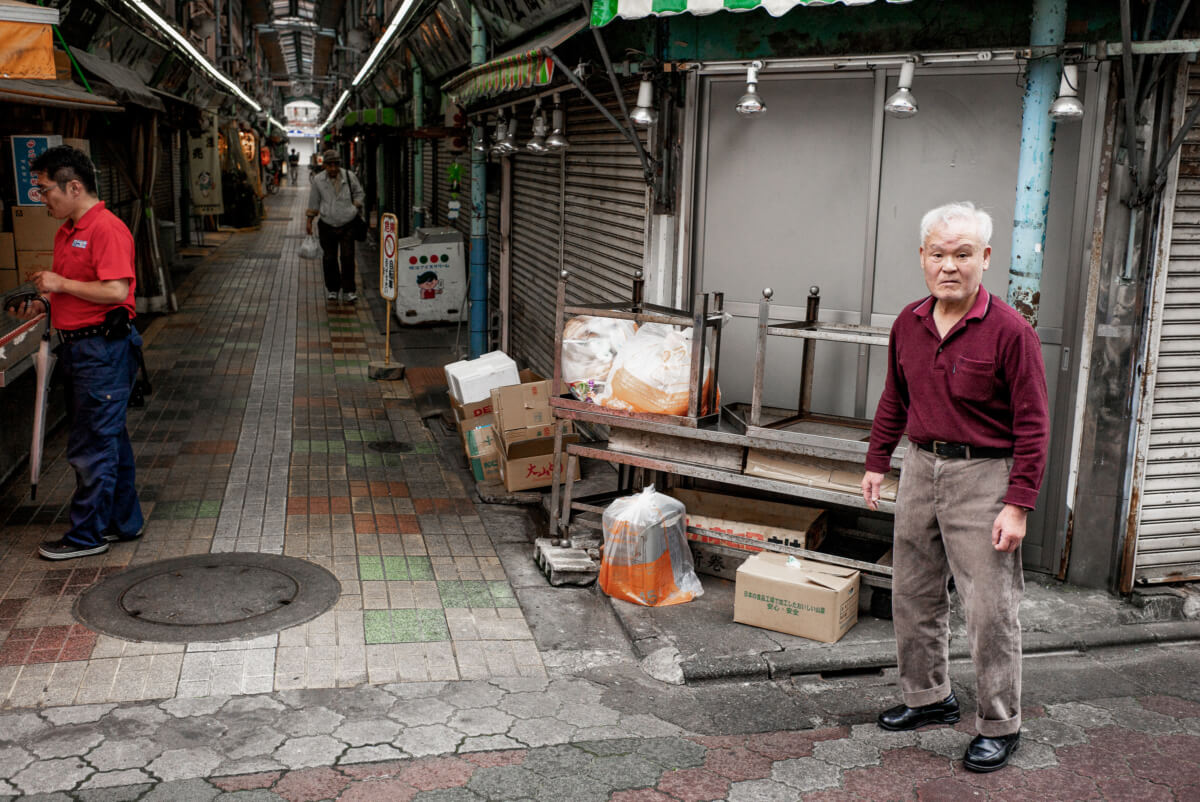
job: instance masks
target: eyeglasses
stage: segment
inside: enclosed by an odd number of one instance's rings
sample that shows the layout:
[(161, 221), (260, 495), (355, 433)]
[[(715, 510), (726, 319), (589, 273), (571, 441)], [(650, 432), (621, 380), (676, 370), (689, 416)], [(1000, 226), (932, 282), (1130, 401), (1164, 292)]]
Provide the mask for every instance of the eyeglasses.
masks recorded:
[(32, 199), (37, 200), (42, 200), (45, 196), (52, 188), (57, 187), (57, 184), (53, 183), (46, 185), (34, 184), (31, 190)]

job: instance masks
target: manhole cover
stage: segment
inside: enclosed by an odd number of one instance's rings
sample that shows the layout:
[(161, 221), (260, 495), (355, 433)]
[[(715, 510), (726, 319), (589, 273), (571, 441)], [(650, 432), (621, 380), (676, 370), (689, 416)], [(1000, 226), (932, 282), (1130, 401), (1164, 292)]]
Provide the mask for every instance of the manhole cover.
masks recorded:
[(386, 453), (404, 453), (411, 452), (413, 448), (410, 443), (399, 441), (375, 441), (368, 443), (368, 447), (374, 451)]
[(341, 593), (340, 583), (328, 570), (307, 561), (278, 555), (236, 552), (189, 556), (138, 566), (112, 576), (88, 589), (75, 603), (75, 616), (91, 629), (125, 639), (164, 642), (218, 641), (258, 637), (309, 621), (332, 607)]

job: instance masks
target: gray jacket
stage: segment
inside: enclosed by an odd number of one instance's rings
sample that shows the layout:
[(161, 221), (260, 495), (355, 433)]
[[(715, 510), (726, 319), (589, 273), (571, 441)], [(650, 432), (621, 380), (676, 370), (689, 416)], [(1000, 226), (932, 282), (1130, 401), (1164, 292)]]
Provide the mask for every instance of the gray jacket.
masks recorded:
[(308, 209), (317, 209), (321, 220), (330, 226), (342, 226), (352, 221), (359, 212), (354, 204), (363, 202), (364, 192), (360, 182), (352, 172), (342, 168), (339, 172), (336, 182), (330, 180), (329, 174), (323, 171), (312, 180), (308, 205)]

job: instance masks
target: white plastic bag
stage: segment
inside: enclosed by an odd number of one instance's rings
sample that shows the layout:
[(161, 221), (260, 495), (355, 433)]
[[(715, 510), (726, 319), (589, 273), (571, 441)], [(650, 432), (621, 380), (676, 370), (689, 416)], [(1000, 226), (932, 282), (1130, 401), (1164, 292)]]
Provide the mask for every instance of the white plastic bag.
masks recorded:
[[(692, 329), (660, 324), (647, 324), (640, 327), (632, 338), (617, 352), (603, 397), (597, 399), (597, 404), (622, 411), (643, 412), (672, 415), (687, 415), (690, 396), (690, 379), (692, 352)], [(706, 397), (712, 378), (710, 354), (706, 353), (705, 376), (702, 399)], [(706, 414), (708, 410), (702, 409), (700, 414)]]
[(307, 235), (299, 250), (299, 255), (301, 259), (310, 260), (316, 260), (322, 258), (322, 250), (317, 235)]
[(633, 321), (582, 315), (570, 319), (564, 324), (562, 351), (562, 380), (578, 400), (594, 401), (597, 396), (603, 394), (615, 354), (634, 334), (637, 328)]
[(611, 597), (646, 606), (666, 606), (687, 602), (704, 593), (695, 571), (691, 552), (686, 539), (686, 512), (684, 504), (676, 499), (656, 492), (650, 485), (640, 493), (613, 501), (603, 514), (604, 547), (599, 578), (601, 589)]

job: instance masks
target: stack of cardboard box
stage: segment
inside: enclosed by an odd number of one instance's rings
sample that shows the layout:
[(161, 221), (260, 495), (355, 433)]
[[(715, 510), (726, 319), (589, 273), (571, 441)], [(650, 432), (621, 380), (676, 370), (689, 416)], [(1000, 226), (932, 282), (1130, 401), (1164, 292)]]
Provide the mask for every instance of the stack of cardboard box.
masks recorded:
[[(15, 247), (15, 286), (21, 283), (30, 273), (52, 269), (54, 240), (61, 221), (54, 218), (44, 206), (17, 206), (12, 208), (13, 240)], [(4, 258), (0, 255), (0, 264)]]
[(509, 492), (551, 485), (553, 457), (554, 423), (549, 404), (550, 382), (530, 370), (517, 371), (514, 362), (501, 352), (492, 352), (475, 360), (458, 362), (445, 366), (451, 404), (466, 454), (476, 480), (483, 482), (503, 481)]

